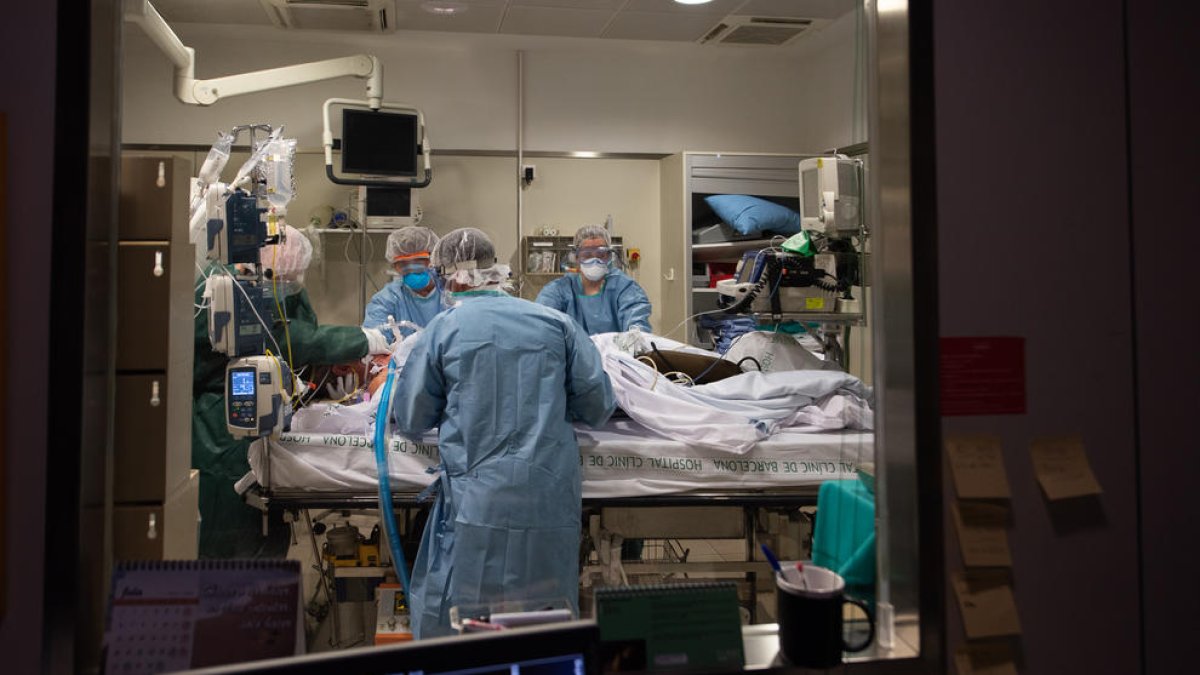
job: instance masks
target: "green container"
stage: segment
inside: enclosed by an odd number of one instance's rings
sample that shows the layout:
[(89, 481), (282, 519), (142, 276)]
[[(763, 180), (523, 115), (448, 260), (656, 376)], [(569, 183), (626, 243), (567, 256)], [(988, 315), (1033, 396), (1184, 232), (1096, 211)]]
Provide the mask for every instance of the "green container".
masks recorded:
[(860, 480), (841, 480), (823, 482), (818, 493), (816, 526), (813, 541), (812, 561), (816, 565), (835, 571), (844, 578), (847, 586), (868, 587), (875, 584), (876, 568), (875, 497)]

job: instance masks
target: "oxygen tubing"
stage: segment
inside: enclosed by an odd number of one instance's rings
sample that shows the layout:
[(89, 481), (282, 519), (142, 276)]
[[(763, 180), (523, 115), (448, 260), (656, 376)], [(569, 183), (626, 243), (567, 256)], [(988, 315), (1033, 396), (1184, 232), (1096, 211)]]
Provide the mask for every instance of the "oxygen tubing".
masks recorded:
[(410, 597), (410, 584), (406, 560), (403, 553), (394, 514), (390, 484), (390, 473), (387, 452), (387, 429), (390, 418), (390, 413), (392, 389), (396, 373), (395, 359), (389, 359), (388, 375), (381, 390), (377, 409), (374, 444), (379, 486), (379, 507), (381, 517), (384, 521), (390, 552), (399, 576), (407, 604)]

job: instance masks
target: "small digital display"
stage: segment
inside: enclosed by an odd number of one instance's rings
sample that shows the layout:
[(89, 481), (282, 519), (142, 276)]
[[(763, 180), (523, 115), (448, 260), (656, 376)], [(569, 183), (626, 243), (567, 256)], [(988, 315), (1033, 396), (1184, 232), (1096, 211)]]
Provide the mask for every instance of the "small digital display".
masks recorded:
[(242, 325), (239, 329), (239, 335), (246, 336), (256, 336), (262, 334), (262, 324), (254, 323), (252, 324), (248, 324)]
[(366, 216), (371, 217), (412, 217), (411, 196), (411, 189), (404, 188), (366, 187)]
[(230, 390), (232, 396), (255, 396), (255, 386), (256, 373), (251, 370), (238, 370), (232, 372), (230, 376)]
[(816, 218), (820, 216), (819, 192), (818, 179), (818, 170), (814, 168), (802, 172), (801, 179), (803, 211), (802, 216), (809, 218)]
[(341, 166), (344, 173), (396, 176), (415, 176), (417, 172), (418, 119), (415, 114), (381, 112), (346, 108), (342, 115), (342, 137)]

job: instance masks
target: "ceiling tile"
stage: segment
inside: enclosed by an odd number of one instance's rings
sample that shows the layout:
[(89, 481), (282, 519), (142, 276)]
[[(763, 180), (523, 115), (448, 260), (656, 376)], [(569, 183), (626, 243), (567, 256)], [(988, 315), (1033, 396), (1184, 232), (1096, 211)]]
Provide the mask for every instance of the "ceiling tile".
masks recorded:
[(422, 0), (399, 0), (397, 4), (397, 29), (404, 30), (441, 31), (460, 32), (495, 33), (499, 26), (504, 9), (502, 4), (487, 5), (473, 4), (467, 7), (464, 11), (450, 15), (433, 14), (421, 8)]
[(744, 6), (738, 10), (737, 14), (742, 15), (773, 17), (799, 17), (819, 19), (836, 19), (854, 10), (858, 3), (857, 0), (747, 0)]
[(154, 0), (152, 4), (169, 24), (182, 23), (213, 23), (255, 25), (271, 25), (270, 18), (257, 0), (207, 0), (200, 2), (193, 0)]
[(508, 9), (500, 29), (500, 33), (531, 35), (544, 35), (574, 37), (598, 37), (614, 14), (613, 10), (579, 9), (568, 9), (544, 7), (521, 7), (513, 6)]
[(684, 15), (656, 12), (641, 12), (621, 11), (603, 34), (604, 38), (674, 41), (697, 41), (711, 29), (720, 18), (712, 15)]
[(514, 7), (520, 6), (529, 7), (549, 7), (569, 9), (602, 9), (617, 10), (624, 4), (625, 0), (510, 0), (510, 5)]
[(624, 11), (649, 12), (665, 12), (689, 14), (726, 15), (730, 14), (747, 0), (715, 0), (711, 2), (699, 5), (686, 5), (678, 3), (673, 0), (630, 0), (628, 4), (624, 7)]

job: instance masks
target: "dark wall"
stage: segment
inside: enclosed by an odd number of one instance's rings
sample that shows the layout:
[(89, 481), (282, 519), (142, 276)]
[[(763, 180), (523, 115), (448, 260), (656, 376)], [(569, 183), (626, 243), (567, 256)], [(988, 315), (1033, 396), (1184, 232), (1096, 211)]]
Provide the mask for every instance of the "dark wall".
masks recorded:
[(41, 646), (45, 483), (46, 470), (47, 388), (52, 384), (70, 388), (78, 383), (47, 383), (50, 277), (56, 58), (56, 2), (7, 2), (0, 6), (0, 110), (8, 116), (7, 195), (7, 255), (0, 273), (6, 274), (9, 312), (6, 328), (8, 341), (6, 390), (5, 467), (1, 498), (5, 501), (5, 608), (0, 624), (0, 653), (4, 672), (37, 673)]
[(1200, 555), (1196, 535), (1200, 511), (1191, 481), (1200, 474), (1200, 445), (1193, 427), (1200, 416), (1200, 353), (1196, 346), (1200, 275), (1194, 258), (1200, 250), (1200, 224), (1195, 205), (1200, 179), (1200, 135), (1196, 130), (1196, 112), (1200, 94), (1197, 42), (1200, 10), (1195, 3), (1132, 3), (1128, 2), (1130, 117), (1137, 361), (1143, 569), (1145, 659), (1148, 673), (1196, 672), (1181, 662), (1200, 632), (1200, 614), (1188, 608), (1200, 594), (1200, 580), (1195, 572)]
[[(1025, 338), (1027, 414), (944, 418), (944, 432), (989, 432), (1001, 436), (1011, 488), (1014, 589), (1024, 635), (1019, 641), (1023, 673), (1130, 673), (1140, 669), (1139, 606), (1138, 492), (1133, 303), (1130, 243), (1123, 6), (1119, 0), (984, 3), (934, 2), (940, 320), (942, 336), (1017, 336)], [(1099, 498), (1047, 503), (1034, 476), (1028, 446), (1038, 436), (1081, 435), (1103, 493)], [(950, 655), (963, 639), (962, 623), (952, 592), (948, 592), (948, 644)], [(947, 566), (950, 573), (962, 568), (952, 524), (947, 516)], [(947, 481), (945, 497), (953, 500), (954, 491)]]

